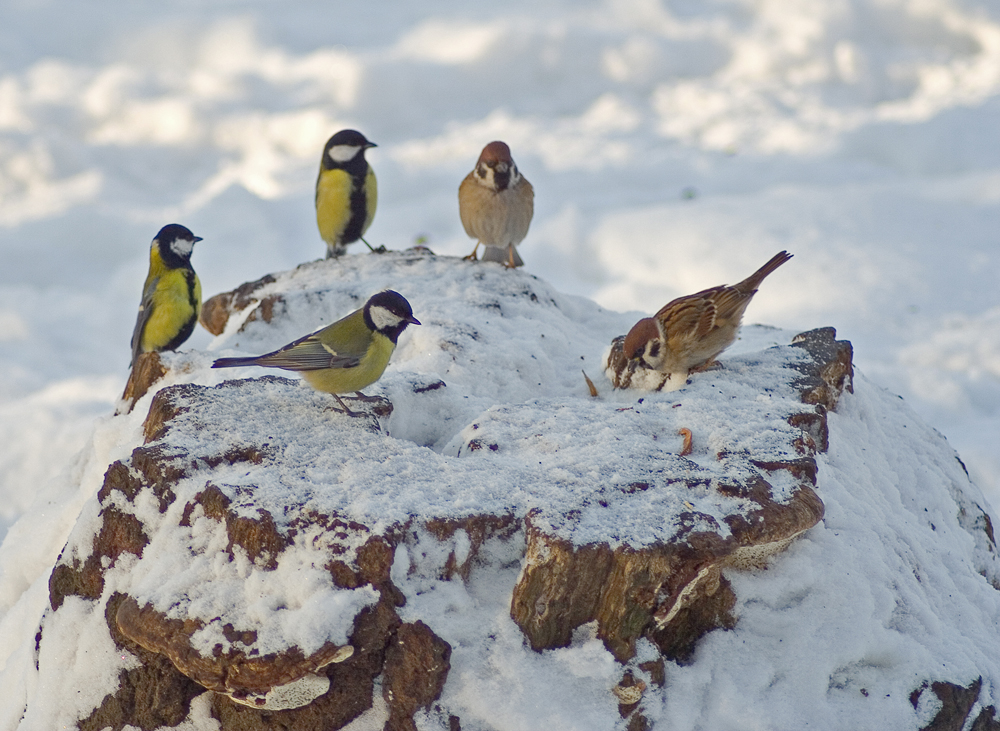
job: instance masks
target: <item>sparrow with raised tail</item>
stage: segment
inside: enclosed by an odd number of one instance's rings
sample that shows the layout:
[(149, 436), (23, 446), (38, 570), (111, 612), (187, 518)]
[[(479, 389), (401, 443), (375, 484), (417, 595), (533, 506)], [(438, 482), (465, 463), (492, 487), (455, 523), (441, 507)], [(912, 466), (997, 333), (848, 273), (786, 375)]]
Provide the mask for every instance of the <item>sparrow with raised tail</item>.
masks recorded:
[(460, 218), (467, 234), (477, 240), (476, 248), (465, 258), (475, 260), (479, 245), (484, 245), (483, 261), (497, 261), (510, 268), (522, 266), (523, 262), (515, 249), (527, 234), (533, 214), (533, 189), (530, 183), (521, 175), (512, 159), (508, 145), (501, 141), (493, 141), (484, 147), (474, 168), (461, 183), (458, 192)]
[(197, 322), (201, 305), (201, 284), (190, 262), (194, 244), (202, 240), (181, 224), (170, 224), (161, 229), (151, 243), (149, 269), (144, 284), (138, 314), (131, 341), (133, 367), (140, 353), (174, 350), (186, 341), (192, 333)]
[(315, 389), (333, 394), (347, 415), (353, 415), (338, 394), (357, 392), (378, 380), (382, 375), (396, 346), (398, 337), (410, 324), (419, 325), (407, 300), (395, 291), (385, 290), (370, 297), (362, 308), (311, 334), (294, 341), (276, 351), (260, 356), (216, 359), (211, 368), (251, 366), (271, 367), (300, 372), (305, 380)]
[(615, 388), (636, 388), (644, 390), (677, 390), (686, 384), (688, 374), (709, 368), (719, 354), (735, 341), (745, 310), (764, 279), (793, 256), (782, 250), (751, 276), (733, 286), (718, 286), (672, 300), (652, 317), (644, 318), (635, 324), (626, 336), (615, 338), (605, 363), (605, 371)]
[(315, 204), (318, 226), (321, 237), (327, 244), (327, 258), (337, 257), (344, 253), (348, 244), (361, 240), (372, 249), (362, 236), (372, 223), (377, 205), (377, 183), (375, 175), (365, 158), (365, 150), (377, 146), (358, 131), (347, 129), (338, 132), (327, 141), (323, 151), (315, 192)]

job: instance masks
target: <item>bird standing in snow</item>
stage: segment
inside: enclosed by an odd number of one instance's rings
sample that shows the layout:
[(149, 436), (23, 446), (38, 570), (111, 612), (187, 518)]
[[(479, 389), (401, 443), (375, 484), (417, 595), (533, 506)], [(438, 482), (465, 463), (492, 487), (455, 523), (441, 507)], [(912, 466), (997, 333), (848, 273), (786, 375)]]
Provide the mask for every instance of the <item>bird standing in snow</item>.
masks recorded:
[(141, 353), (175, 350), (189, 338), (197, 322), (201, 305), (201, 284), (190, 262), (194, 244), (202, 240), (181, 224), (170, 224), (161, 229), (151, 243), (149, 270), (145, 281), (137, 318), (131, 341), (133, 367)]
[(365, 158), (365, 150), (377, 146), (368, 140), (358, 131), (348, 129), (339, 131), (327, 141), (322, 155), (320, 169), (316, 183), (315, 202), (318, 228), (321, 236), (327, 245), (327, 258), (341, 256), (346, 250), (346, 246), (360, 239), (371, 249), (372, 248), (362, 237), (373, 221), (377, 205), (377, 183), (375, 175)]
[(478, 241), (474, 250), (467, 258), (475, 260), (479, 245), (484, 245), (483, 261), (498, 261), (510, 268), (522, 266), (523, 262), (515, 249), (527, 234), (533, 214), (533, 189), (530, 183), (521, 175), (512, 159), (508, 145), (501, 141), (494, 141), (484, 147), (474, 169), (467, 175), (460, 185), (458, 193), (460, 216), (466, 233)]
[(606, 374), (616, 388), (632, 388), (673, 391), (685, 386), (688, 374), (709, 368), (719, 354), (734, 342), (744, 313), (762, 281), (793, 256), (782, 250), (751, 276), (733, 286), (718, 286), (672, 300), (652, 317), (644, 318), (635, 324), (624, 338), (616, 338), (604, 365)]
[(213, 362), (213, 368), (251, 366), (273, 367), (302, 373), (303, 378), (315, 389), (333, 394), (347, 415), (353, 415), (338, 394), (357, 392), (378, 380), (382, 375), (396, 346), (398, 337), (409, 324), (419, 325), (407, 300), (395, 291), (385, 290), (372, 296), (363, 307), (330, 325), (295, 341), (271, 353), (254, 357), (221, 358)]

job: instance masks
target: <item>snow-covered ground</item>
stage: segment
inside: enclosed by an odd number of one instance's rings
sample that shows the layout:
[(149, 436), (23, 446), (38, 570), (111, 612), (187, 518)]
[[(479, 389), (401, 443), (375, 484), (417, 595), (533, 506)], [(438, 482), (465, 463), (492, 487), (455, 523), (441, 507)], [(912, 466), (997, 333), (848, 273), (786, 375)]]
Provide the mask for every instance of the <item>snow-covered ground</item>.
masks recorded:
[[(61, 508), (45, 505), (46, 486), (95, 467), (73, 461), (98, 417), (109, 413), (126, 380), (130, 337), (152, 237), (164, 223), (181, 222), (203, 238), (193, 257), (207, 296), (322, 255), (311, 204), (321, 144), (338, 128), (354, 126), (380, 145), (368, 155), (380, 179), (379, 211), (367, 239), (399, 250), (422, 236), (437, 254), (463, 254), (472, 249), (457, 216), (456, 189), (486, 141), (504, 139), (536, 191), (535, 223), (520, 250), (529, 270), (565, 292), (589, 297), (611, 310), (651, 313), (674, 296), (742, 278), (783, 247), (796, 256), (756, 297), (746, 319), (800, 331), (828, 324), (854, 343), (858, 369), (874, 382), (904, 396), (917, 413), (947, 436), (994, 505), (1000, 505), (1000, 254), (1000, 5), (957, 0), (870, 0), (515, 2), (496, 5), (449, 2), (164, 2), (148, 4), (14, 0), (0, 7), (0, 508), (0, 535), (33, 505), (37, 521)], [(185, 347), (206, 348), (212, 336), (199, 329)]]
[[(860, 370), (905, 398), (960, 451), (975, 479), (996, 504), (1000, 498), (1000, 297), (996, 289), (1000, 191), (1000, 6), (954, 0), (786, 0), (760, 3), (623, 0), (503, 4), (322, 2), (165, 2), (154, 5), (32, 2), (5, 2), (0, 23), (0, 442), (0, 532), (24, 512), (45, 482), (68, 467), (97, 416), (108, 412), (127, 375), (128, 346), (151, 239), (162, 224), (178, 220), (205, 238), (193, 255), (207, 295), (323, 255), (312, 212), (312, 192), (321, 144), (338, 128), (356, 126), (380, 145), (368, 154), (380, 178), (379, 212), (367, 238), (400, 249), (424, 235), (437, 253), (463, 254), (472, 249), (457, 217), (456, 188), (485, 142), (502, 137), (536, 190), (536, 220), (521, 250), (529, 269), (567, 293), (586, 295), (611, 310), (653, 312), (673, 296), (744, 277), (782, 247), (796, 254), (784, 282), (766, 282), (747, 319), (799, 330), (830, 323), (855, 344)], [(188, 347), (206, 347), (210, 336), (199, 330)]]
[[(511, 593), (523, 566), (524, 534), (487, 541), (467, 581), (441, 579), (448, 557), (469, 556), (471, 539), (463, 529), (448, 538), (420, 528), (426, 518), (530, 514), (535, 529), (581, 544), (647, 546), (676, 536), (684, 515), (699, 514), (695, 529), (728, 534), (727, 520), (757, 506), (731, 491), (715, 491), (711, 479), (739, 485), (759, 472), (746, 460), (778, 461), (797, 455), (788, 414), (803, 411), (792, 366), (805, 352), (787, 346), (795, 331), (750, 325), (716, 370), (695, 374), (683, 390), (667, 393), (613, 391), (594, 368), (611, 337), (629, 324), (632, 317), (562, 293), (525, 271), (406, 252), (316, 262), (283, 275), (261, 292), (284, 297), (270, 324), (258, 319), (213, 341), (215, 352), (169, 353), (166, 381), (217, 385), (230, 378), (260, 377), (262, 369), (210, 370), (214, 355), (269, 351), (392, 283), (407, 293), (422, 324), (404, 332), (384, 377), (365, 391), (390, 398), (395, 408), (380, 432), (331, 408), (332, 398), (286, 378), (175, 394), (178, 415), (158, 435), (147, 476), (185, 467), (165, 493), (162, 486), (99, 491), (108, 462), (127, 459), (144, 440), (143, 423), (154, 394), (146, 394), (131, 413), (100, 418), (71, 480), (54, 480), (0, 549), (0, 730), (41, 731), (74, 726), (119, 687), (119, 671), (138, 668), (139, 658), (115, 647), (108, 632), (109, 601), (120, 591), (175, 618), (206, 622), (191, 640), (205, 655), (228, 646), (225, 623), (255, 633), (254, 648), (264, 654), (294, 644), (306, 653), (345, 641), (353, 612), (377, 598), (371, 588), (337, 589), (328, 568), (332, 554), (345, 561), (369, 537), (417, 516), (394, 555), (391, 578), (406, 598), (401, 619), (425, 622), (452, 647), (451, 666), (439, 704), (417, 717), (420, 729), (446, 729), (453, 714), (467, 731), (626, 729), (611, 690), (624, 672), (590, 623), (575, 628), (570, 646), (535, 653), (511, 617)], [(892, 393), (860, 375), (829, 418), (830, 450), (817, 456), (825, 517), (760, 571), (725, 570), (737, 593), (736, 629), (704, 636), (689, 665), (666, 661), (664, 687), (647, 687), (641, 711), (656, 727), (694, 731), (821, 729), (904, 731), (925, 727), (942, 707), (929, 682), (984, 683), (972, 717), (1000, 704), (999, 558), (988, 542), (978, 493), (947, 442)], [(63, 567), (92, 558), (102, 527), (101, 507), (137, 519), (149, 541), (138, 555), (105, 556), (101, 596), (71, 594), (51, 612), (47, 572), (64, 544)], [(290, 545), (252, 558), (232, 541), (226, 522), (193, 505), (209, 483), (232, 501), (226, 509), (254, 520), (265, 510)], [(207, 692), (194, 701), (183, 731), (218, 731)], [(385, 726), (386, 709), (376, 689), (376, 705), (347, 727), (352, 731), (377, 731)], [(782, 470), (767, 473), (775, 501), (784, 503), (801, 484)], [(635, 664), (660, 656), (656, 646), (643, 638), (630, 668), (652, 685)], [(680, 458), (680, 425), (692, 427), (693, 453)], [(593, 373), (602, 396), (590, 397), (579, 369)], [(258, 465), (218, 454), (263, 454)], [(323, 515), (346, 521), (344, 530), (324, 527)], [(137, 483), (147, 483), (140, 460), (130, 463)], [(790, 279), (784, 266), (773, 283)]]

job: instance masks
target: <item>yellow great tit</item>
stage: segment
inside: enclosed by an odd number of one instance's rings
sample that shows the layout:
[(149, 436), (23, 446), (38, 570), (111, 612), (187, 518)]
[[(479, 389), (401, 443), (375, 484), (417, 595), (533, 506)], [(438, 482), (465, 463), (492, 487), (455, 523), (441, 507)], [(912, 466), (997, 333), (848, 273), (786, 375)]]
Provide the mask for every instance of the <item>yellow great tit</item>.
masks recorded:
[(360, 240), (373, 221), (377, 204), (377, 183), (375, 175), (365, 158), (366, 149), (377, 146), (357, 131), (348, 129), (334, 134), (325, 144), (316, 185), (315, 202), (318, 228), (321, 236), (327, 245), (327, 259), (344, 254), (347, 245)]
[(398, 337), (409, 324), (419, 325), (407, 300), (395, 291), (385, 290), (372, 296), (363, 307), (330, 325), (295, 341), (271, 353), (255, 357), (224, 358), (214, 361), (212, 368), (219, 368), (255, 365), (301, 372), (304, 379), (315, 389), (333, 394), (347, 414), (352, 413), (337, 394), (359, 391), (378, 380), (382, 375), (395, 348)]
[(187, 340), (197, 323), (201, 306), (201, 286), (190, 260), (194, 244), (202, 240), (182, 225), (170, 224), (162, 228), (151, 243), (149, 272), (145, 281), (139, 310), (131, 342), (133, 367), (140, 353), (174, 350)]

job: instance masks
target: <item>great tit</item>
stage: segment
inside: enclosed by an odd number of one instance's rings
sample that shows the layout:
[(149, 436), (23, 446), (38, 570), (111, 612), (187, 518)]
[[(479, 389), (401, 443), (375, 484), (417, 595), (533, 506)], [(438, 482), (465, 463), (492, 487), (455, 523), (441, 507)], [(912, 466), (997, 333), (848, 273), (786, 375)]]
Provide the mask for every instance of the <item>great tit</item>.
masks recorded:
[(532, 219), (534, 194), (532, 186), (520, 173), (512, 158), (508, 144), (495, 140), (484, 147), (474, 169), (461, 182), (458, 193), (460, 218), (468, 235), (478, 241), (474, 250), (466, 259), (475, 260), (479, 244), (484, 245), (483, 261), (497, 261), (510, 268), (522, 266), (523, 262), (515, 248), (526, 236)]
[(357, 392), (378, 380), (382, 375), (394, 350), (399, 336), (409, 324), (419, 325), (407, 300), (396, 291), (386, 290), (372, 296), (363, 307), (330, 325), (295, 341), (271, 353), (255, 357), (224, 358), (216, 360), (211, 367), (218, 368), (256, 365), (301, 372), (304, 379), (315, 389), (333, 394), (346, 413), (352, 413), (337, 394)]
[(358, 131), (348, 129), (339, 131), (328, 140), (324, 148), (316, 185), (315, 202), (318, 228), (321, 236), (327, 245), (327, 258), (340, 257), (346, 250), (346, 246), (360, 239), (373, 221), (377, 204), (377, 183), (375, 175), (365, 158), (365, 150), (377, 146)]
[(201, 286), (190, 260), (194, 244), (202, 240), (181, 224), (170, 224), (161, 229), (151, 243), (149, 270), (145, 281), (137, 318), (131, 341), (133, 367), (140, 353), (174, 350), (187, 340), (197, 323), (201, 306)]

